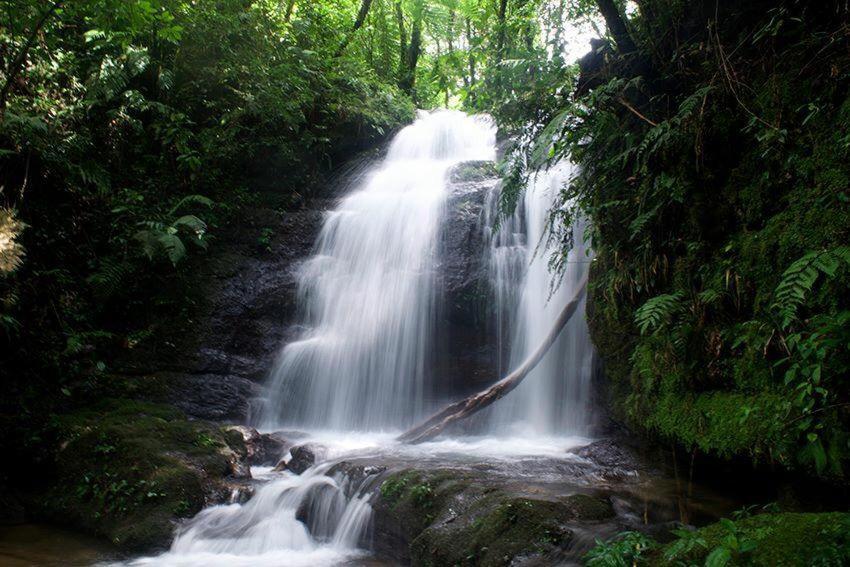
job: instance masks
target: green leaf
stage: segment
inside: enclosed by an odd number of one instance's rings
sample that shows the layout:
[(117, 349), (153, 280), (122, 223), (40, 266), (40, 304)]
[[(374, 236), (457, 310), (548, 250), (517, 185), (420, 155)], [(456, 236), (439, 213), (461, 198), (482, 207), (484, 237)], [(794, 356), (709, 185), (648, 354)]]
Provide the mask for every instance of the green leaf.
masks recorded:
[(731, 551), (724, 547), (716, 547), (706, 558), (705, 563), (705, 567), (723, 567), (729, 563), (731, 559)]

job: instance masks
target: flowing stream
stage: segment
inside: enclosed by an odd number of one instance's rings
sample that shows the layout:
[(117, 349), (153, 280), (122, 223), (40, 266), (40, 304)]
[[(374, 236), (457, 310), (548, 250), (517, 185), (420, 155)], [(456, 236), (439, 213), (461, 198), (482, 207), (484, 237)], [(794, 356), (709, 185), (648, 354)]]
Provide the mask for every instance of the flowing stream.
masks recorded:
[[(582, 444), (588, 421), (586, 407), (592, 352), (583, 317), (576, 317), (541, 364), (516, 392), (487, 411), (483, 435), (444, 439), (411, 448), (397, 443), (393, 436), (437, 408), (430, 367), (436, 335), (435, 292), (439, 233), (449, 188), (449, 171), (459, 162), (496, 159), (496, 131), (491, 119), (450, 111), (423, 114), (394, 138), (387, 155), (326, 218), (312, 257), (304, 263), (300, 276), (301, 336), (283, 347), (269, 381), (269, 395), (257, 423), (263, 430), (301, 430), (317, 449), (317, 464), (300, 475), (255, 468), (254, 477), (265, 481), (248, 502), (210, 507), (182, 526), (167, 554), (135, 560), (134, 564), (179, 565), (321, 565), (358, 563), (368, 556), (373, 497), (377, 488), (373, 474), (351, 476), (337, 466), (343, 458), (380, 455), (383, 460), (416, 462), (502, 463), (506, 470), (524, 459), (564, 458), (564, 449)], [(587, 257), (580, 225), (561, 286), (552, 286), (545, 228), (553, 199), (570, 174), (569, 166), (559, 166), (534, 178), (517, 212), (493, 232), (499, 188), (492, 189), (481, 225), (485, 235), (488, 272), (496, 301), (491, 314), (498, 319), (504, 371), (517, 364), (540, 342), (586, 272)]]

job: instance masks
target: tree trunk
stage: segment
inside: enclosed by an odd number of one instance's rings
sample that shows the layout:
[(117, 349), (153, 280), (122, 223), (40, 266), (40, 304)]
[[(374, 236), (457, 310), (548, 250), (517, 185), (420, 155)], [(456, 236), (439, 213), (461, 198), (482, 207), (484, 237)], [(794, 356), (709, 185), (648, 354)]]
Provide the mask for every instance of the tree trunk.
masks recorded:
[(372, 0), (362, 0), (355, 22), (351, 31), (343, 40), (341, 44), (338, 48), (335, 55), (337, 57), (341, 56), (347, 46), (350, 42), (354, 35), (364, 24), (372, 3)]
[(476, 83), (475, 68), (475, 60), (472, 48), (472, 43), (473, 39), (472, 28), (470, 18), (466, 17), (465, 20), (467, 42), (469, 75), (468, 82), (468, 87), (474, 87)]
[(4, 119), (7, 102), (15, 79), (23, 66), (27, 56), (39, 33), (43, 27), (52, 16), (62, 5), (62, 1), (57, 0), (43, 13), (35, 23), (24, 44), (16, 55), (9, 63), (6, 70), (6, 79), (0, 92), (0, 120)]
[(399, 60), (398, 83), (400, 87), (406, 70), (407, 39), (404, 19), (404, 15), (401, 2), (400, 0), (396, 0), (395, 5), (395, 14), (399, 31)]
[(424, 0), (418, 0), (414, 7), (410, 39), (404, 58), (404, 63), (403, 72), (401, 77), (400, 88), (405, 92), (412, 95), (414, 91), (416, 70), (421, 51), (422, 29), (422, 22), (424, 7)]
[(284, 21), (288, 23), (290, 22), (295, 6), (297, 0), (289, 0), (284, 17)]
[(629, 34), (622, 16), (614, 1), (615, 0), (596, 0), (597, 5), (606, 23), (607, 28), (614, 40), (618, 50), (624, 54), (632, 53), (637, 51), (636, 45)]
[(498, 62), (501, 62), (503, 58), (506, 40), (506, 17), (508, 0), (499, 0), (499, 6), (497, 14), (497, 36), (496, 57)]
[(418, 443), (432, 439), (444, 431), (446, 427), (468, 417), (489, 406), (516, 388), (543, 358), (554, 343), (564, 327), (576, 312), (587, 283), (586, 278), (579, 287), (573, 299), (565, 306), (549, 333), (539, 347), (515, 370), (485, 390), (448, 406), (421, 424), (411, 428), (397, 439), (407, 443)]

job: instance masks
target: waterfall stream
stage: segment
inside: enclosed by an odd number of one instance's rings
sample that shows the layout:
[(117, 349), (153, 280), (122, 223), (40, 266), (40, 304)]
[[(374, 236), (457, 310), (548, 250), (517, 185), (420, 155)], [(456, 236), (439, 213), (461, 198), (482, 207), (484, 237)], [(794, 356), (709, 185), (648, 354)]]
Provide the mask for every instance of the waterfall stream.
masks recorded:
[[(372, 500), (376, 493), (375, 475), (368, 472), (352, 478), (334, 467), (345, 457), (380, 454), (381, 458), (463, 462), (471, 456), (506, 462), (544, 455), (563, 460), (565, 448), (582, 442), (564, 435), (583, 435), (587, 419), (585, 408), (592, 350), (582, 316), (570, 325), (541, 365), (516, 392), (487, 411), (486, 436), (446, 439), (412, 448), (392, 441), (396, 433), (434, 409), (429, 384), (429, 363), (435, 332), (435, 277), (438, 241), (452, 166), (463, 161), (495, 159), (495, 128), (491, 119), (446, 111), (425, 114), (395, 137), (386, 157), (326, 218), (313, 254), (300, 271), (301, 336), (283, 347), (269, 381), (269, 395), (257, 425), (267, 430), (294, 429), (305, 431), (326, 450), (316, 465), (301, 474), (253, 470), (264, 481), (249, 501), (209, 507), (182, 526), (167, 554), (136, 560), (133, 564), (182, 565), (326, 565), (355, 562), (368, 548)], [(586, 271), (586, 253), (579, 225), (562, 286), (552, 288), (547, 264), (550, 251), (541, 239), (555, 195), (570, 173), (568, 166), (559, 166), (535, 178), (517, 212), (492, 233), (498, 187), (490, 193), (482, 225), (489, 243), (488, 265), (506, 363), (515, 366), (538, 344)]]
[(365, 182), (328, 215), (319, 236), (315, 255), (303, 265), (298, 292), (306, 331), (300, 339), (285, 346), (276, 366), (262, 420), (264, 427), (286, 426), (365, 430), (405, 427), (425, 414), (429, 348), (434, 330), (434, 257), (443, 204), (447, 191), (447, 171), (457, 163), (470, 160), (492, 160), (495, 156), (495, 127), (489, 119), (451, 111), (423, 113), (420, 119), (397, 134), (383, 163), (367, 176)]
[[(494, 189), (488, 196), (484, 225), (490, 244), (489, 252), (490, 278), (495, 297), (500, 360), (507, 360), (507, 371), (521, 364), (544, 339), (562, 309), (572, 298), (588, 270), (589, 258), (584, 236), (584, 222), (580, 220), (573, 226), (572, 242), (561, 280), (554, 286), (549, 261), (557, 243), (551, 243), (547, 229), (555, 197), (573, 173), (570, 164), (559, 164), (533, 177), (513, 215), (506, 219), (493, 231), (498, 213), (499, 191)], [(593, 350), (585, 317), (575, 317), (569, 322), (552, 348), (516, 391), (498, 403), (488, 414), (490, 433), (521, 432), (539, 435), (586, 434), (589, 418), (587, 409)], [(584, 299), (578, 312), (584, 313)]]

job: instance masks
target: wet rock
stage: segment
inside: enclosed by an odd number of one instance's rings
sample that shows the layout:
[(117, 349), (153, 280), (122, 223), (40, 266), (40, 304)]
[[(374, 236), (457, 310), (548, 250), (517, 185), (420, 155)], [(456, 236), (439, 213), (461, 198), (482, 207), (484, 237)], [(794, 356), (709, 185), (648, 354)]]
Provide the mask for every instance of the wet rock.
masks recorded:
[[(402, 469), (384, 475), (373, 503), (373, 540), (379, 553), (400, 562), (418, 565), (445, 565), (466, 564), (489, 565), (547, 565), (560, 564), (577, 557), (593, 542), (593, 535), (587, 542), (577, 540), (576, 533), (586, 540), (588, 534), (606, 532), (614, 529), (615, 511), (608, 497), (577, 493), (562, 497), (541, 491), (532, 484), (517, 483), (479, 470), (442, 468), (438, 469)], [(575, 547), (581, 548), (576, 556)]]
[(281, 434), (277, 432), (269, 434), (261, 434), (254, 428), (242, 425), (234, 425), (225, 427), (226, 430), (236, 432), (241, 436), (246, 448), (246, 460), (249, 465), (258, 466), (264, 466), (273, 465), (279, 462), (287, 448), (288, 444)]
[(245, 419), (248, 414), (251, 399), (257, 397), (260, 392), (258, 385), (248, 379), (237, 376), (207, 375), (183, 375), (167, 374), (168, 400), (188, 415), (200, 419), (220, 421), (229, 420), (240, 421)]
[(594, 522), (606, 520), (615, 517), (615, 512), (611, 502), (607, 499), (584, 494), (574, 494), (558, 501), (564, 508), (565, 515), (574, 521)]
[(452, 173), (440, 236), (437, 295), (442, 301), (439, 312), (439, 326), (443, 331), (436, 346), (437, 353), (436, 374), (440, 391), (464, 393), (478, 389), (480, 385), (492, 381), (497, 367), (494, 335), (490, 327), (489, 304), (491, 300), (486, 258), (487, 244), (484, 238), (482, 219), (488, 196), (499, 182), (491, 162), (469, 162), (457, 166)]
[(480, 161), (471, 161), (460, 163), (452, 168), (449, 179), (453, 183), (459, 183), (481, 181), (491, 180), (499, 177), (495, 162), (479, 160)]
[(367, 480), (378, 480), (378, 477), (387, 470), (387, 466), (356, 463), (348, 461), (343, 461), (336, 464), (327, 471), (326, 476), (335, 478), (347, 496), (351, 496), (358, 492), (362, 493), (368, 491)]
[(591, 461), (596, 468), (596, 473), (609, 480), (621, 480), (636, 476), (641, 468), (640, 462), (635, 454), (629, 449), (614, 439), (603, 439), (577, 449), (572, 452), (582, 458)]
[[(315, 201), (303, 210), (283, 212), (262, 208), (242, 211), (240, 220), (216, 234), (216, 242), (207, 255), (196, 255), (189, 259), (194, 284), (191, 292), (196, 305), (191, 315), (175, 315), (175, 321), (160, 321), (152, 337), (127, 350), (114, 363), (117, 373), (134, 376), (152, 376), (154, 383), (165, 386), (144, 395), (156, 401), (174, 404), (193, 418), (222, 421), (245, 421), (253, 399), (262, 393), (259, 384), (265, 379), (280, 344), (292, 338), (299, 265), (309, 256), (322, 222), (325, 201)], [(265, 244), (258, 250), (260, 238)]]
[(325, 452), (324, 448), (316, 444), (306, 444), (290, 449), (291, 458), (288, 462), (281, 461), (275, 468), (276, 471), (288, 470), (296, 474), (301, 474), (308, 469), (315, 465), (317, 458)]

